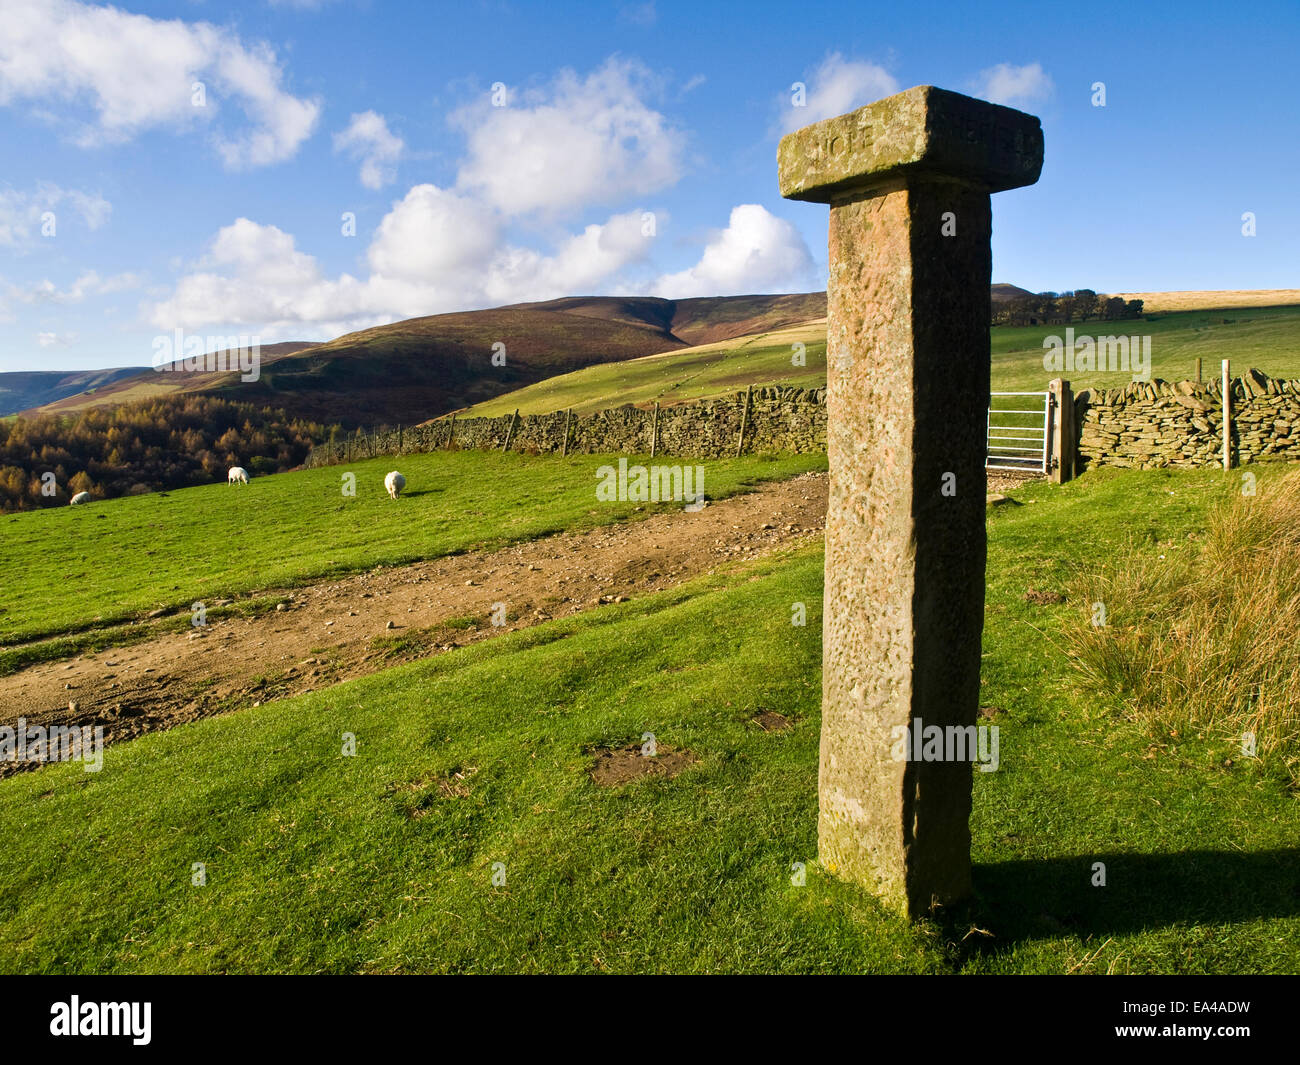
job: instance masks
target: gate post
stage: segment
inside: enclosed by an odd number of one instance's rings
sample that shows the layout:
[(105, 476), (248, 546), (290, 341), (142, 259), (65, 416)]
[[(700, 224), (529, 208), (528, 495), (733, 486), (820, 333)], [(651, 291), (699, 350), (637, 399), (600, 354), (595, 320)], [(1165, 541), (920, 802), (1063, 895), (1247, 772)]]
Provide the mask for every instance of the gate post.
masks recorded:
[(1048, 390), (1052, 398), (1052, 408), (1048, 430), (1050, 434), (1050, 459), (1048, 473), (1052, 483), (1063, 483), (1072, 479), (1075, 474), (1077, 448), (1073, 394), (1069, 381), (1058, 378), (1049, 383)]

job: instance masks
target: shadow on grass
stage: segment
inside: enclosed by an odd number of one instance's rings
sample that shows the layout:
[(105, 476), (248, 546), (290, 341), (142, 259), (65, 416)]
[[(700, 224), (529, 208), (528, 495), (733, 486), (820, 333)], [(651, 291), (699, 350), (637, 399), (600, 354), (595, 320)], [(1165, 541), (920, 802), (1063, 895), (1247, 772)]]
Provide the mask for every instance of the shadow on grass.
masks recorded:
[[(1277, 849), (1247, 853), (1232, 851), (1198, 850), (1166, 854), (1110, 853), (977, 865), (974, 869), (975, 900), (948, 915), (951, 931), (971, 920), (994, 934), (992, 938), (972, 936), (965, 941), (965, 952), (994, 951), (1024, 940), (1133, 934), (1174, 926), (1215, 925), (1300, 915), (1300, 849)], [(1105, 864), (1105, 886), (1093, 886), (1095, 862)]]

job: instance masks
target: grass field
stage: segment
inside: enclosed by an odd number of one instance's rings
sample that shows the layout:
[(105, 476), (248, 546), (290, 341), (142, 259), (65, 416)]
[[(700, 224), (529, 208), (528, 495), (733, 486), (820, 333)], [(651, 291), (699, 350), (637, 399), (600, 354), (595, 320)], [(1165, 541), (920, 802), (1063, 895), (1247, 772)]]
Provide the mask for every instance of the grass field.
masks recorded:
[[(1239, 376), (1249, 367), (1257, 367), (1272, 377), (1300, 379), (1300, 306), (1240, 309), (1223, 312), (1190, 311), (1152, 315), (1143, 321), (1074, 323), (1076, 336), (1130, 335), (1151, 336), (1152, 360), (1151, 377), (1172, 381), (1195, 379), (1195, 358), (1202, 357), (1205, 380), (1218, 378), (1222, 358), (1231, 359), (1233, 376)], [(1065, 376), (1075, 388), (1120, 387), (1131, 379), (1131, 375), (1107, 372), (1052, 374), (1043, 371), (1044, 337), (1064, 335), (1064, 325), (1028, 327), (996, 327), (992, 332), (992, 381), (994, 390), (1043, 390), (1052, 376)]]
[[(981, 703), (1001, 730), (1000, 770), (976, 774), (972, 825), (977, 899), (940, 921), (910, 925), (883, 912), (863, 891), (821, 875), (815, 860), (822, 558), (815, 549), (727, 569), (670, 591), (566, 618), (319, 692), (159, 733), (110, 749), (98, 775), (64, 764), (0, 781), (0, 970), (58, 972), (736, 971), (791, 972), (1294, 972), (1300, 969), (1300, 804), (1265, 764), (1233, 757), (1233, 737), (1158, 735), (1129, 720), (1120, 704), (1083, 692), (1059, 636), (1081, 602), (1039, 607), (1024, 600), (1028, 587), (1070, 594), (1093, 567), (1129, 551), (1149, 555), (1189, 550), (1211, 503), (1230, 489), (1216, 472), (1096, 472), (1063, 487), (1036, 485), (1016, 493), (1022, 504), (992, 511)], [(587, 777), (596, 749), (638, 744), (646, 733), (699, 759), (678, 776), (601, 789)], [(764, 733), (750, 719), (768, 709), (793, 719), (789, 731)], [(522, 501), (521, 523), (554, 520), (552, 501)], [(792, 603), (807, 603), (807, 626), (791, 626)], [(355, 757), (341, 756), (342, 733), (358, 737)], [(1106, 863), (1106, 887), (1091, 887), (1095, 862)], [(791, 883), (793, 863), (807, 863), (807, 885)], [(206, 886), (193, 886), (195, 862), (206, 866)]]
[[(609, 456), (531, 459), (524, 455), (481, 452), (444, 452), (372, 459), (348, 465), (256, 478), (247, 487), (216, 485), (43, 511), (0, 516), (5, 555), (0, 562), (0, 644), (10, 644), (120, 623), (163, 607), (188, 607), (192, 602), (251, 593), (385, 564), (392, 565), (645, 516), (672, 504), (596, 503), (596, 470)], [(753, 457), (705, 462), (704, 492), (721, 499), (762, 480), (825, 468), (825, 455)], [(397, 504), (383, 490), (383, 475), (397, 466), (406, 474), (408, 490)], [(344, 497), (342, 476), (356, 473), (356, 497)]]
[[(595, 366), (533, 385), (470, 408), (465, 416), (500, 416), (518, 409), (524, 414), (546, 413), (571, 407), (580, 414), (624, 404), (672, 403), (741, 391), (748, 385), (782, 384), (808, 388), (825, 386), (825, 323), (611, 364)], [(1195, 358), (1202, 357), (1204, 379), (1217, 378), (1222, 358), (1232, 359), (1234, 376), (1253, 366), (1276, 378), (1300, 378), (1300, 306), (1242, 308), (1219, 313), (1200, 310), (1156, 314), (1143, 321), (1074, 323), (1075, 336), (1151, 335), (1152, 359), (1151, 376), (1173, 381), (1195, 378)], [(991, 333), (993, 391), (1042, 391), (1053, 376), (1065, 376), (1075, 389), (1123, 386), (1133, 375), (1108, 372), (1051, 374), (1043, 369), (1044, 337), (1064, 335), (1064, 325), (994, 328)], [(791, 366), (791, 343), (806, 344), (807, 367)]]
[[(487, 417), (509, 414), (518, 408), (522, 414), (546, 413), (571, 407), (581, 414), (626, 404), (678, 403), (743, 390), (749, 384), (780, 383), (796, 387), (814, 388), (826, 385), (825, 326), (823, 322), (621, 362), (599, 365), (543, 381), (470, 408), (464, 416)], [(806, 365), (798, 368), (792, 364), (795, 344), (804, 344)]]
[(1183, 290), (1137, 293), (1118, 293), (1112, 294), (1126, 300), (1142, 298), (1146, 312), (1197, 310), (1232, 310), (1249, 307), (1274, 307), (1300, 304), (1300, 289), (1268, 289), (1264, 290)]

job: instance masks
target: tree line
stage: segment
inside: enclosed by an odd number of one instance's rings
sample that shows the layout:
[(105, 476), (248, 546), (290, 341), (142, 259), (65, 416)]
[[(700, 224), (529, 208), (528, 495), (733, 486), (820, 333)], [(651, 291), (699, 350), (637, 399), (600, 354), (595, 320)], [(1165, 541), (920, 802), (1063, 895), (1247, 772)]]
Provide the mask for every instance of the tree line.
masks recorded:
[(96, 499), (187, 487), (224, 479), (230, 466), (242, 465), (255, 475), (282, 472), (301, 465), (313, 445), (330, 437), (331, 429), (310, 421), (288, 417), (284, 411), (216, 397), (199, 395), (162, 397), (63, 415), (51, 414), (0, 421), (0, 513), (64, 505), (78, 492), (87, 491)]
[(1111, 321), (1139, 319), (1143, 314), (1143, 300), (1137, 299), (1127, 301), (1119, 297), (1109, 297), (1089, 289), (1080, 289), (1061, 293), (1047, 292), (1005, 301), (993, 301), (992, 306), (992, 324), (997, 325), (1043, 325), (1060, 324), (1093, 319)]

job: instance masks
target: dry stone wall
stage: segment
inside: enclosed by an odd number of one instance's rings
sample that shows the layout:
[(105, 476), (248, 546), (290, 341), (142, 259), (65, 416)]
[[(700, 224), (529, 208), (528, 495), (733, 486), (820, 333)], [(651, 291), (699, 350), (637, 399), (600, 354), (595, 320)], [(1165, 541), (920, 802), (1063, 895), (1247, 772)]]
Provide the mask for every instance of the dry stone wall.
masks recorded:
[(627, 405), (582, 416), (556, 413), (488, 418), (445, 418), (420, 426), (363, 434), (316, 447), (308, 458), (307, 466), (326, 465), (379, 455), (433, 451), (446, 448), (503, 450), (509, 440), (509, 450), (527, 453), (598, 453), (649, 454), (654, 436), (655, 454), (694, 458), (712, 458), (735, 455), (744, 422), (743, 453), (794, 453), (826, 451), (826, 424), (825, 391), (770, 386), (719, 398), (659, 408), (656, 428), (656, 411)]
[[(627, 406), (568, 418), (567, 453), (648, 455), (653, 435), (656, 455), (714, 459), (735, 454), (744, 421), (743, 453), (805, 453), (826, 451), (827, 421), (824, 389), (809, 390), (769, 386), (724, 397), (659, 408), (657, 430), (654, 410)], [(1222, 460), (1222, 405), (1220, 381), (1168, 383), (1159, 379), (1112, 389), (1081, 390), (1075, 397), (1079, 457), (1084, 468), (1105, 465), (1140, 468), (1218, 466)], [(347, 437), (315, 448), (306, 462), (311, 467), (382, 455), (433, 451), (446, 448), (502, 450), (509, 439), (509, 450), (533, 454), (558, 453), (565, 447), (566, 412), (476, 419), (446, 417), (424, 425)], [(1300, 460), (1300, 381), (1271, 379), (1255, 368), (1230, 382), (1232, 423), (1230, 440), (1234, 465), (1271, 457)]]
[[(1217, 380), (1204, 384), (1187, 381), (1172, 384), (1158, 379), (1148, 383), (1132, 383), (1117, 389), (1081, 390), (1076, 396), (1076, 423), (1079, 427), (1079, 456), (1085, 467), (1105, 465), (1140, 468), (1216, 466), (1222, 462), (1222, 384)], [(1300, 459), (1300, 381), (1273, 379), (1253, 367), (1244, 376), (1230, 380), (1230, 447), (1234, 466), (1269, 457)]]

